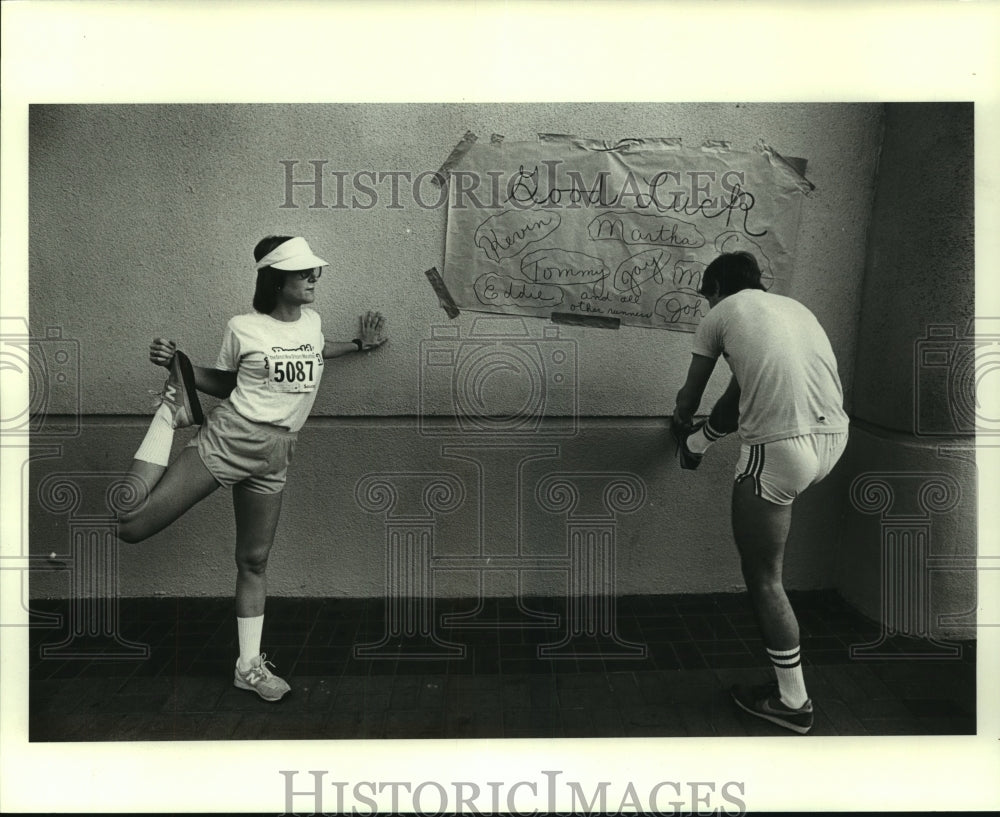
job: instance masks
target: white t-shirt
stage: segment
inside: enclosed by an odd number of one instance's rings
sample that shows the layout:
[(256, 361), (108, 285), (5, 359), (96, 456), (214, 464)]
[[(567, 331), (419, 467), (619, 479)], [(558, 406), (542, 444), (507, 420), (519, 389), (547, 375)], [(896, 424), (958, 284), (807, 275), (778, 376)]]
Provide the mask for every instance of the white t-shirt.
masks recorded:
[(694, 339), (693, 353), (715, 359), (724, 356), (741, 389), (739, 431), (744, 443), (756, 444), (813, 433), (834, 433), (848, 430), (849, 420), (843, 409), (843, 393), (834, 354), (824, 330), (808, 308), (791, 298), (758, 290), (743, 290), (723, 299), (699, 323)]
[(237, 372), (237, 384), (229, 398), (232, 405), (242, 416), (254, 422), (269, 423), (297, 431), (302, 427), (313, 405), (324, 366), (322, 354), (324, 343), (319, 313), (303, 306), (300, 318), (294, 322), (279, 321), (269, 315), (255, 312), (234, 317), (228, 323), (216, 365), (218, 369)]

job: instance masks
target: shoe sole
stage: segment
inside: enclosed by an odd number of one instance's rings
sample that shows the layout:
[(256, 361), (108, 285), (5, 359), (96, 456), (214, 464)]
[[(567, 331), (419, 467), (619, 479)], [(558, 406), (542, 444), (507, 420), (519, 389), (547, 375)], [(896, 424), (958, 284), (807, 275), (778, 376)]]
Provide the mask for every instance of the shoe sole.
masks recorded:
[(184, 388), (184, 399), (191, 412), (193, 423), (199, 425), (203, 424), (204, 416), (197, 394), (192, 364), (183, 352), (177, 351), (176, 354)]
[(732, 697), (735, 703), (744, 711), (750, 714), (800, 734), (806, 734), (812, 729), (812, 723), (808, 726), (801, 726), (784, 719), (777, 715), (773, 715), (750, 708), (746, 705), (733, 693)]
[(234, 679), (234, 686), (239, 689), (254, 692), (263, 700), (270, 702), (276, 702), (282, 699), (290, 690), (287, 690), (276, 697), (268, 697), (263, 694), (256, 688), (238, 679)]
[(677, 434), (673, 434), (674, 439), (676, 446), (676, 454), (678, 458), (680, 466), (683, 470), (696, 470), (700, 464), (701, 458), (696, 455), (687, 448), (686, 443), (687, 436), (683, 437)]

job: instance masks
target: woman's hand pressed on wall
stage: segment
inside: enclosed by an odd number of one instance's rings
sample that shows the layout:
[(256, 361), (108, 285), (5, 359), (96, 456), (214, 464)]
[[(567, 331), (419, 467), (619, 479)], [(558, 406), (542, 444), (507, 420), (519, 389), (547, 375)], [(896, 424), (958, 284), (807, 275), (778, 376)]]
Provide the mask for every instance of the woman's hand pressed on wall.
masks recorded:
[(385, 324), (385, 320), (381, 313), (368, 311), (368, 313), (360, 318), (360, 331), (359, 338), (361, 341), (363, 351), (370, 351), (377, 348), (386, 342), (387, 338), (383, 334)]

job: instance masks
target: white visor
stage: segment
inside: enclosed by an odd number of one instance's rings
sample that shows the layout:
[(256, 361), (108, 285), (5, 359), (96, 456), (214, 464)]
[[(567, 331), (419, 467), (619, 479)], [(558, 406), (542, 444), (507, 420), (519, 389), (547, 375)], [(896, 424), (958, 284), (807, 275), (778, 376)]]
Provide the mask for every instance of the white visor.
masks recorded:
[(294, 237), (279, 245), (255, 264), (255, 269), (259, 270), (265, 267), (286, 271), (304, 270), (330, 265), (326, 261), (314, 255), (305, 239), (300, 237)]

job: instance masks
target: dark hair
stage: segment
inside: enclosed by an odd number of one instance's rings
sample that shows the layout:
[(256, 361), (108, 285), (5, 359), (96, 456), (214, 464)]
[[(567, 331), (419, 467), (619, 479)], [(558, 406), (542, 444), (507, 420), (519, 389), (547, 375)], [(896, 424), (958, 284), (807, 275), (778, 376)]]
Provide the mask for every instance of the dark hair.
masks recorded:
[(761, 272), (756, 258), (749, 252), (740, 251), (731, 253), (724, 253), (720, 255), (707, 266), (703, 274), (699, 293), (703, 295), (712, 295), (717, 290), (720, 297), (731, 295), (745, 289), (753, 289), (764, 290), (765, 288), (761, 283)]
[[(285, 271), (273, 269), (269, 265), (258, 270), (255, 290), (253, 298), (253, 307), (258, 313), (271, 314), (277, 305), (277, 294), (284, 285), (285, 277)], [(291, 236), (268, 236), (257, 243), (253, 251), (255, 262), (258, 262), (278, 246), (291, 239)]]

